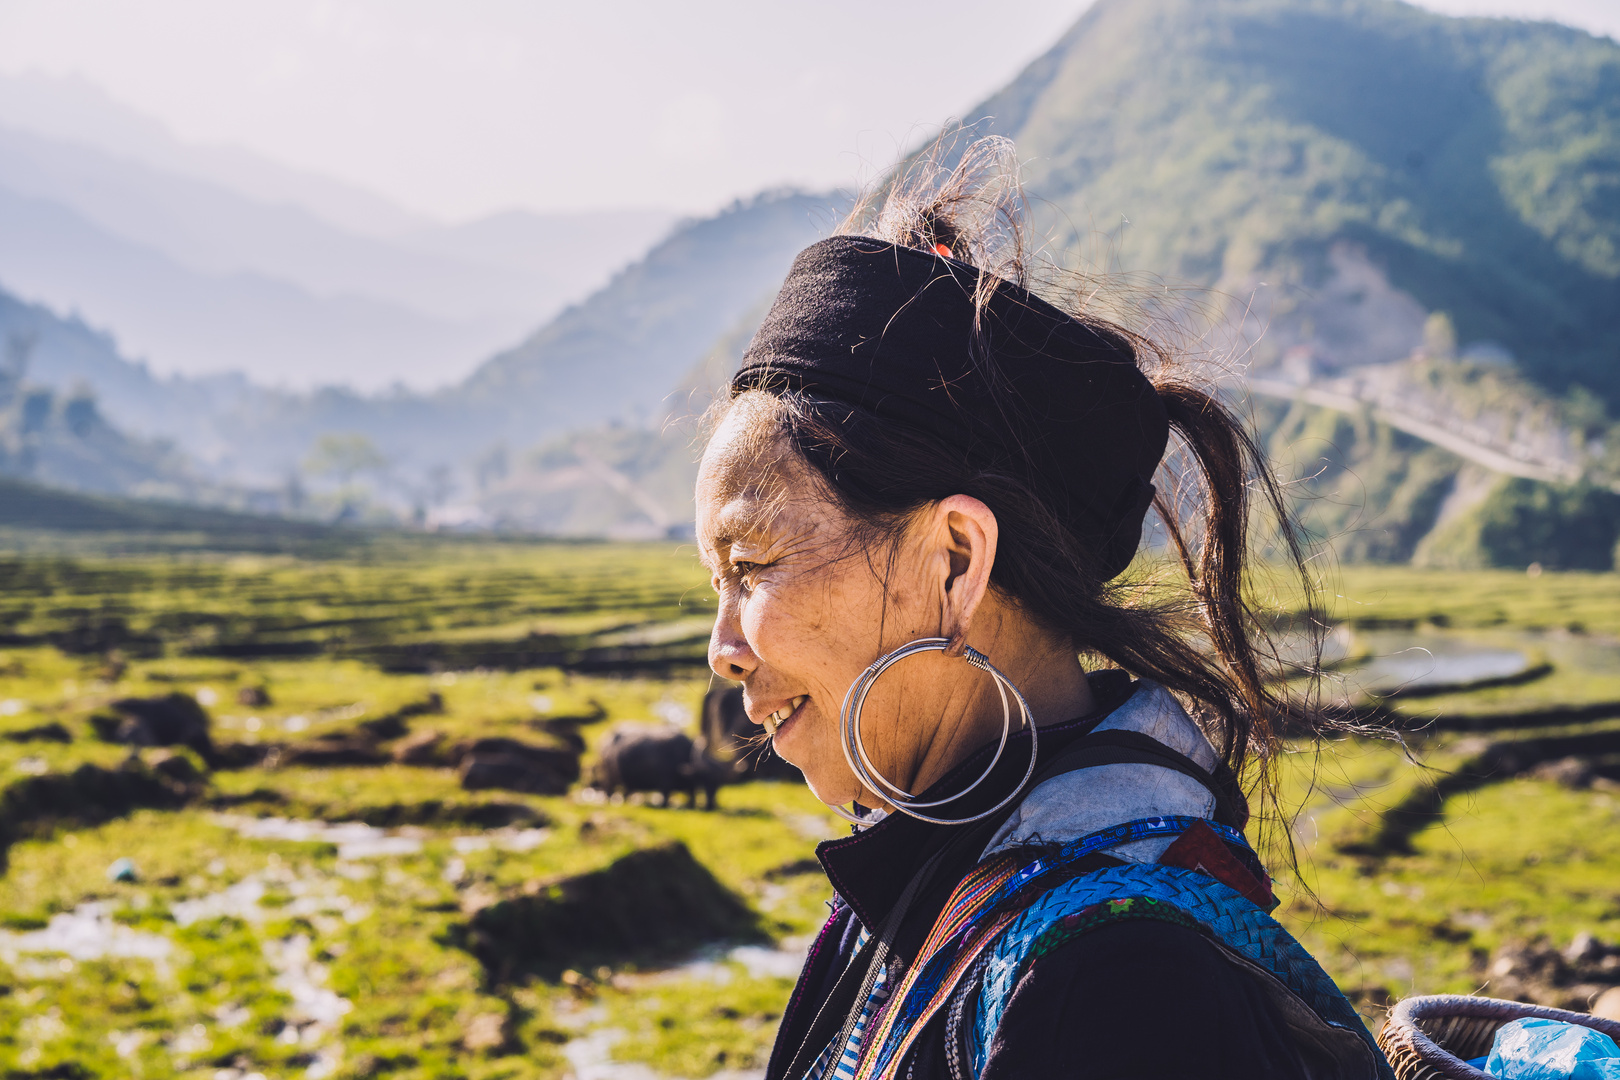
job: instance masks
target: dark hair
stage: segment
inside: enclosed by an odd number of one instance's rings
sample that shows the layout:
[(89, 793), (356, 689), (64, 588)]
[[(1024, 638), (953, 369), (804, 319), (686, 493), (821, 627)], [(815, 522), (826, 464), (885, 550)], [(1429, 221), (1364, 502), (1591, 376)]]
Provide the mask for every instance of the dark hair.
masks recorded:
[[(1281, 547), (1304, 588), (1307, 613), (1314, 610), (1314, 592), (1280, 491), (1256, 443), (1232, 412), (1190, 380), (1170, 350), (1141, 333), (1095, 318), (1086, 309), (1092, 286), (1054, 272), (1041, 294), (1076, 318), (1126, 342), (1162, 399), (1174, 437), (1152, 505), (1185, 576), (1179, 590), (1153, 574), (1108, 579), (1094, 552), (1049, 505), (1025, 461), (1010, 456), (988, 463), (921, 429), (883, 420), (863, 408), (801, 390), (746, 391), (718, 407), (722, 414), (741, 404), (749, 409), (753, 441), (781, 440), (794, 450), (854, 524), (857, 543), (873, 548), (895, 541), (912, 513), (953, 493), (977, 497), (995, 513), (1000, 528), (991, 584), (1044, 627), (1072, 638), (1078, 651), (1100, 655), (1138, 676), (1154, 680), (1187, 699), (1216, 748), (1223, 774), (1235, 785), (1240, 775), (1265, 797), (1273, 792), (1268, 760), (1286, 726), (1305, 724), (1304, 711), (1290, 699), (1275, 650), (1246, 594), (1252, 487), (1275, 518)], [(930, 252), (943, 245), (953, 257), (980, 267), (993, 290), (996, 278), (1031, 288), (1015, 160), (1005, 140), (987, 138), (971, 145), (959, 164), (948, 171), (927, 160), (890, 183), (880, 206), (859, 206), (843, 230)], [(994, 363), (982, 350), (975, 362)]]

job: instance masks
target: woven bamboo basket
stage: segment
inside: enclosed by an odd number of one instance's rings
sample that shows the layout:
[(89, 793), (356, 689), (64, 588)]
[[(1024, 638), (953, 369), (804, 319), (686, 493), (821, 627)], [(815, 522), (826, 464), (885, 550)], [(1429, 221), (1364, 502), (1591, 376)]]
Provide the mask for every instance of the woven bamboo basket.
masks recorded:
[(1590, 1027), (1620, 1041), (1620, 1023), (1588, 1015), (1504, 1000), (1455, 995), (1412, 997), (1398, 1003), (1377, 1036), (1398, 1080), (1438, 1080), (1443, 1077), (1458, 1080), (1491, 1080), (1488, 1074), (1465, 1063), (1489, 1053), (1497, 1030), (1508, 1022), (1525, 1017), (1539, 1017)]

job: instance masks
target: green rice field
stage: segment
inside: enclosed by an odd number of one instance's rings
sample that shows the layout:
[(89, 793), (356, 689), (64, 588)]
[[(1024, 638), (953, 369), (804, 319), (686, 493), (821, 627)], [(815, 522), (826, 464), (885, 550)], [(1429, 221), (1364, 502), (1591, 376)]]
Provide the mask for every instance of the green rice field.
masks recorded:
[[(607, 800), (583, 788), (597, 740), (619, 720), (692, 720), (709, 680), (701, 659), (713, 603), (690, 545), (427, 540), (275, 551), (14, 547), (0, 562), (0, 1074), (9, 1077), (564, 1077), (611, 1080), (758, 1075), (803, 950), (831, 895), (812, 848), (844, 828), (799, 785), (766, 781), (723, 788), (717, 812)], [(1411, 993), (1474, 991), (1584, 1008), (1619, 978), (1620, 873), (1620, 575), (1471, 573), (1352, 566), (1324, 583), (1331, 619), (1323, 694), (1367, 727), (1366, 734), (1292, 743), (1277, 764), (1281, 808), (1258, 829), (1277, 871), (1282, 917), (1375, 1023), (1389, 1001)], [(580, 764), (545, 791), (463, 786), (454, 755), (486, 739)], [(129, 701), (176, 701), (206, 718), (207, 741), (168, 747), (128, 745)]]

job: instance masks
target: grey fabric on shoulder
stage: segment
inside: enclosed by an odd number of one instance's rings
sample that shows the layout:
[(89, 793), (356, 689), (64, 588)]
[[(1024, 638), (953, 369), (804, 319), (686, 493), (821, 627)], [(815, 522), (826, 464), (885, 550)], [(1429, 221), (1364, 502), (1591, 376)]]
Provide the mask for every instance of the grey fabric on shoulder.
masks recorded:
[[(1141, 818), (1168, 815), (1212, 816), (1216, 804), (1213, 796), (1201, 783), (1172, 769), (1142, 764), (1111, 764), (1058, 775), (1034, 788), (985, 848), (984, 856), (1018, 846), (1066, 842), (1119, 823)], [(1212, 771), (1217, 761), (1214, 749), (1172, 694), (1160, 685), (1144, 680), (1129, 700), (1094, 729), (1135, 731), (1147, 735)], [(1128, 862), (1153, 863), (1166, 851), (1174, 838), (1151, 838), (1113, 848), (1108, 853)]]

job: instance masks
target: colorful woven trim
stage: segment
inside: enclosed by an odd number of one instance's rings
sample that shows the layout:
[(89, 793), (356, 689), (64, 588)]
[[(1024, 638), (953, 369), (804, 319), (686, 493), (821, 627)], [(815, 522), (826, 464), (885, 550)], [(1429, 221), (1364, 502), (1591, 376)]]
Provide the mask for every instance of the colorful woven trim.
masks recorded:
[(1069, 942), (1104, 925), (1130, 920), (1149, 919), (1176, 924), (1202, 932), (1203, 928), (1198, 921), (1171, 904), (1148, 897), (1139, 896), (1103, 901), (1061, 918), (1037, 937), (1021, 961), (1014, 983), (1019, 982), (1036, 961)]

